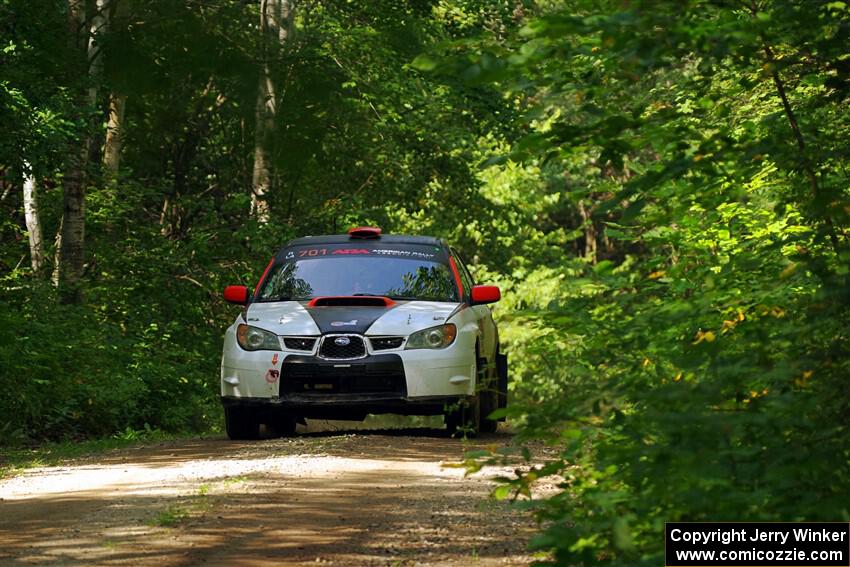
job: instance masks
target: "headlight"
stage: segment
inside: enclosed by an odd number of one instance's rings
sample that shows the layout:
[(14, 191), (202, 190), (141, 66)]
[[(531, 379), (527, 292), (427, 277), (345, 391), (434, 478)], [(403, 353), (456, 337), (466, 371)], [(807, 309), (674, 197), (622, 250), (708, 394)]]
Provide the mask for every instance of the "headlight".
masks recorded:
[(280, 343), (278, 336), (268, 331), (255, 327), (244, 324), (239, 324), (237, 330), (237, 340), (239, 345), (244, 349), (249, 351), (264, 350), (281, 350)]
[(455, 324), (447, 324), (433, 327), (411, 334), (407, 342), (406, 349), (442, 349), (452, 344), (456, 337), (457, 331)]

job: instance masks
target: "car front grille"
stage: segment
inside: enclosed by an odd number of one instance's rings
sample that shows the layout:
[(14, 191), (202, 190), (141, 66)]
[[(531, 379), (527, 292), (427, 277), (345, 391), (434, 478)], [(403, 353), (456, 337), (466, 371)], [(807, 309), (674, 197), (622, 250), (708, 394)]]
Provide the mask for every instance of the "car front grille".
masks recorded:
[(322, 342), (319, 351), (319, 357), (332, 360), (348, 360), (366, 357), (366, 350), (364, 341), (362, 336), (358, 335), (327, 335), (322, 338)]
[(399, 348), (405, 339), (402, 337), (374, 337), (370, 339), (372, 349), (375, 351)]
[(284, 344), (287, 349), (305, 351), (312, 351), (314, 345), (317, 339), (313, 337), (284, 337)]
[(374, 394), (393, 395), (402, 397), (406, 395), (406, 382), (403, 364), (399, 356), (392, 354), (374, 355), (361, 361), (342, 364), (335, 364), (331, 362), (324, 362), (308, 356), (293, 355), (286, 358), (282, 366), (282, 375), (280, 383), (280, 391), (282, 395), (291, 394), (310, 396), (321, 396), (341, 394)]

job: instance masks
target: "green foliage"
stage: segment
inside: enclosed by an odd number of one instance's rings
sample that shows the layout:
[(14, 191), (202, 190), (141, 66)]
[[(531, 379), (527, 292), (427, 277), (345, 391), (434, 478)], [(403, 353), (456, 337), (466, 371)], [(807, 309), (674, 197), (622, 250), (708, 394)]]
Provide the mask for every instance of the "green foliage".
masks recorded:
[[(520, 211), (515, 226), (532, 240), (511, 249), (519, 255), (502, 266), (512, 288), (502, 316), (503, 340), (513, 356), (516, 402), (509, 413), (522, 425), (521, 437), (543, 439), (561, 449), (559, 459), (504, 483), (496, 496), (526, 495), (540, 476), (558, 475), (562, 492), (535, 505), (545, 529), (531, 544), (558, 565), (654, 565), (662, 561), (664, 521), (847, 519), (850, 511), (837, 495), (850, 489), (846, 419), (850, 401), (841, 383), (848, 370), (848, 195), (846, 177), (848, 131), (845, 127), (847, 91), (842, 50), (850, 15), (831, 2), (765, 2), (750, 6), (695, 2), (575, 2), (558, 2), (526, 25), (508, 46), (481, 41), (475, 54), (464, 53), (432, 68), (439, 74), (488, 57), (498, 61), (500, 84), (526, 107), (527, 135), (515, 141), (507, 157), (492, 153), (483, 191), (499, 208), (506, 203)], [(523, 182), (532, 190), (511, 195)]]
[[(52, 290), (42, 286), (34, 299), (2, 311), (3, 330), (0, 334), (0, 357), (3, 361), (0, 384), (8, 394), (0, 403), (3, 419), (1, 437), (6, 441), (22, 441), (33, 435), (53, 439), (76, 438), (92, 435), (107, 435), (130, 426), (139, 429), (154, 427), (170, 431), (207, 428), (216, 422), (219, 412), (207, 392), (217, 365), (198, 353), (198, 341), (216, 344), (207, 337), (184, 337), (178, 342), (151, 322), (147, 328), (137, 329), (138, 319), (114, 317), (108, 309), (51, 305)], [(4, 305), (11, 305), (10, 298), (4, 297)]]
[(164, 510), (158, 513), (155, 518), (149, 524), (153, 526), (171, 528), (177, 526), (188, 518), (190, 514), (185, 508), (178, 505), (170, 505)]
[[(250, 213), (260, 37), (256, 4), (233, 0), (204, 4), (119, 0), (110, 11), (110, 24), (94, 34), (103, 64), (103, 76), (86, 75), (70, 45), (65, 1), (40, 6), (19, 0), (0, 0), (0, 27), (4, 32), (0, 110), (5, 128), (0, 147), (2, 210), (0, 260), (0, 385), (11, 394), (0, 402), (0, 444), (107, 435), (131, 435), (148, 427), (166, 432), (217, 428), (221, 335), (238, 311), (221, 300), (220, 291), (227, 283), (254, 286), (271, 253), (293, 236), (343, 231), (353, 224), (377, 223), (387, 230), (442, 234), (462, 232), (467, 209), (480, 208), (475, 178), (476, 142), (508, 107), (496, 89), (441, 84), (408, 65), (417, 54), (443, 39), (464, 37), (503, 21), (507, 14), (482, 2), (467, 2), (456, 10), (415, 2), (321, 2), (297, 6), (293, 35), (272, 57), (272, 73), (279, 86), (277, 121), (269, 144), (275, 173), (269, 196), (272, 222), (262, 225)], [(20, 186), (28, 162), (35, 176), (46, 255), (52, 260), (63, 211), (62, 183), (69, 164), (69, 147), (89, 134), (91, 143), (87, 168), (85, 305), (58, 307), (53, 287), (30, 268)], [(128, 97), (118, 178), (106, 177), (99, 164), (108, 96), (118, 94)], [(99, 87), (96, 108), (83, 102), (90, 87)], [(468, 14), (462, 27), (457, 26), (458, 9)]]
[[(532, 544), (551, 564), (657, 565), (661, 559), (663, 522), (677, 520), (847, 520), (850, 513), (840, 496), (848, 491), (848, 318), (850, 91), (850, 12), (844, 2), (788, 0), (754, 2), (549, 0), (536, 3), (464, 0), (299, 3), (292, 36), (271, 62), (280, 89), (275, 129), (268, 142), (275, 173), (269, 195), (272, 222), (260, 225), (250, 214), (259, 52), (256, 5), (232, 0), (210, 3), (134, 2), (97, 38), (105, 52), (104, 77), (89, 80), (68, 52), (63, 2), (36, 9), (30, 1), (0, 0), (2, 120), (0, 262), (0, 443), (94, 435), (145, 436), (142, 432), (205, 429), (218, 422), (217, 373), (221, 331), (237, 312), (218, 298), (223, 284), (254, 284), (270, 253), (291, 236), (337, 232), (355, 224), (378, 223), (387, 231), (439, 235), (456, 242), (481, 282), (501, 284), (505, 299), (495, 308), (514, 377), (509, 415), (525, 440), (545, 440), (559, 457), (521, 469), (495, 491), (500, 498), (529, 496), (540, 477), (556, 478), (559, 494), (531, 504), (544, 526)], [(69, 142), (80, 141), (87, 115), (103, 118), (107, 91), (129, 97), (119, 178), (105, 180), (95, 159), (88, 165), (86, 305), (57, 306), (53, 287), (29, 269), (19, 185), (29, 162), (37, 177), (48, 256), (62, 215), (61, 187)], [(97, 108), (79, 109), (79, 93), (95, 81), (103, 92)], [(470, 456), (473, 469), (488, 456)]]
[(169, 439), (171, 435), (149, 427), (136, 431), (129, 429), (111, 437), (86, 440), (82, 441), (78, 440), (42, 443), (37, 447), (5, 447), (0, 450), (0, 477), (10, 475), (27, 468), (37, 467), (56, 466), (71, 459), (102, 454), (108, 450), (121, 448), (131, 445), (141, 445), (160, 442)]

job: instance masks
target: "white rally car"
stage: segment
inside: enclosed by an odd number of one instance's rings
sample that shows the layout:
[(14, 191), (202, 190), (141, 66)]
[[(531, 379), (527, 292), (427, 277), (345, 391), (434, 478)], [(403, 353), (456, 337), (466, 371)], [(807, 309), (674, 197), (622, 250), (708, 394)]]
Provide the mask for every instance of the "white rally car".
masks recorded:
[(431, 237), (382, 235), (379, 228), (359, 227), (341, 235), (298, 238), (286, 244), (270, 262), (252, 294), (245, 286), (228, 286), (223, 295), (228, 302), (246, 306), (225, 333), (221, 370), (221, 398), (224, 406), (227, 432), (231, 439), (257, 439), (261, 423), (273, 435), (293, 434), (296, 423), (306, 418), (361, 420), (368, 414), (444, 415), (449, 431), (494, 431), (497, 424), (486, 416), (506, 405), (507, 357), (499, 352), (498, 333), (487, 304), (500, 300), (498, 287), (476, 285), (461, 259), (444, 241)]

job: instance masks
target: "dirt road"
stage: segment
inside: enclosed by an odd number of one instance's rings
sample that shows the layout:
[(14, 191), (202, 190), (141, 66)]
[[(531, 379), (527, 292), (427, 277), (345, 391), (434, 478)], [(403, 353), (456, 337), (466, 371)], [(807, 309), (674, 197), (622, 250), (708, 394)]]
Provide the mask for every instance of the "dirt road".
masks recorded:
[(510, 436), (502, 432), (465, 443), (430, 429), (336, 432), (307, 432), (295, 438), (236, 443), (223, 438), (169, 442), (135, 449), (124, 449), (59, 467), (32, 469), (0, 483), (0, 565), (155, 565), (159, 567), (182, 565), (520, 565), (532, 562), (524, 546), (533, 525), (531, 518), (486, 498), (493, 485), (488, 479), (502, 470), (489, 469), (465, 479), (461, 469), (442, 466), (460, 459), (464, 451), (478, 447), (510, 444)]

